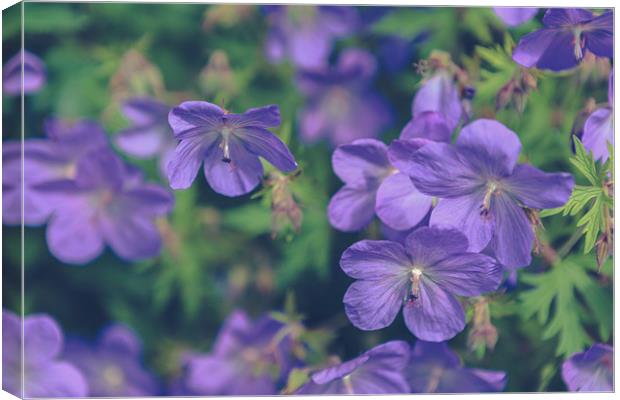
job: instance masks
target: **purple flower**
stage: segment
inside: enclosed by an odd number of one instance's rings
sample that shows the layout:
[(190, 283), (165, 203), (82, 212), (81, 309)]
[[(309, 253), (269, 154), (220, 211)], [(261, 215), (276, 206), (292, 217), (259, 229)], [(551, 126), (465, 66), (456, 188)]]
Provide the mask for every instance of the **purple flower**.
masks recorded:
[[(332, 198), (328, 207), (328, 217), (331, 225), (342, 231), (353, 231), (361, 229), (371, 221), (375, 212), (384, 223), (397, 230), (407, 230), (419, 224), (431, 208), (432, 198), (422, 194), (417, 190), (407, 175), (400, 173), (393, 167), (388, 158), (388, 147), (376, 139), (359, 139), (350, 144), (340, 146), (333, 152), (332, 163), (335, 173), (345, 184)], [(408, 146), (413, 151), (424, 143), (419, 139), (414, 141), (402, 141), (403, 146)]]
[[(2, 357), (3, 371), (2, 376), (3, 390), (20, 397), (84, 397), (88, 395), (88, 386), (82, 374), (75, 366), (58, 358), (63, 346), (63, 334), (57, 323), (50, 316), (43, 314), (36, 314), (28, 316), (23, 320), (18, 316), (7, 310), (2, 310), (2, 343), (3, 353)], [(22, 347), (22, 325), (23, 329), (24, 358), (22, 363), (21, 351)], [(25, 371), (24, 382), (24, 393), (22, 393), (22, 365)]]
[(435, 141), (450, 142), (452, 132), (458, 124), (462, 115), (462, 109), (457, 88), (450, 74), (446, 70), (441, 70), (428, 80), (417, 93), (412, 104), (412, 120), (405, 126), (400, 135), (401, 139), (423, 138)]
[(203, 161), (206, 180), (214, 191), (229, 197), (239, 196), (251, 192), (260, 182), (263, 175), (263, 168), (258, 156), (265, 159), (283, 172), (289, 172), (298, 167), (294, 157), (284, 143), (274, 134), (266, 129), (280, 125), (280, 112), (278, 106), (274, 105), (250, 109), (242, 114), (230, 114), (219, 107), (207, 102), (187, 101), (172, 109), (169, 115), (169, 122), (179, 143), (167, 167), (169, 181), (172, 189), (184, 189), (189, 187), (195, 178)]
[(158, 385), (152, 374), (144, 369), (141, 362), (141, 345), (140, 341), (133, 331), (123, 325), (115, 324), (104, 330), (96, 344), (91, 344), (78, 339), (69, 339), (65, 348), (64, 357), (78, 367), (84, 374), (90, 389), (89, 395), (97, 397), (149, 396), (158, 395)]
[(341, 55), (336, 66), (320, 69), (300, 71), (298, 75), (298, 87), (306, 97), (306, 104), (299, 114), (300, 135), (305, 142), (310, 143), (327, 137), (332, 144), (337, 145), (350, 143), (356, 139), (376, 137), (392, 123), (392, 112), (385, 99), (374, 91), (371, 86), (372, 78), (376, 69), (376, 62), (370, 53), (359, 49), (347, 49)]
[(171, 159), (177, 144), (168, 122), (168, 117), (171, 107), (155, 99), (147, 98), (133, 98), (126, 101), (122, 107), (123, 114), (131, 121), (132, 126), (122, 131), (115, 137), (115, 141), (119, 148), (128, 154), (138, 158), (145, 159), (159, 156), (160, 169), (164, 172), (167, 164)]
[(538, 8), (524, 7), (493, 7), (493, 10), (498, 17), (509, 27), (515, 27), (525, 23), (529, 21), (535, 17), (538, 12)]
[(510, 269), (530, 265), (534, 232), (525, 209), (543, 209), (560, 207), (568, 200), (575, 182), (569, 173), (546, 173), (528, 164), (517, 164), (521, 145), (517, 135), (495, 120), (480, 119), (464, 127), (454, 145), (432, 142), (412, 153), (390, 151), (394, 164), (403, 172), (408, 174), (420, 193), (441, 198), (431, 214), (430, 226), (456, 227), (467, 236), (469, 243), (468, 251), (480, 252), (488, 246), (500, 263)]
[(334, 41), (339, 38), (347, 36), (355, 31), (359, 24), (359, 17), (356, 10), (352, 7), (319, 6), (272, 6), (267, 8), (269, 13), (268, 18), (270, 29), (267, 38), (265, 51), (268, 58), (271, 62), (281, 62), (285, 59), (290, 59), (296, 66), (304, 68), (317, 68), (325, 65), (331, 52)]
[(10, 95), (21, 95), (22, 91), (22, 56), (23, 58), (23, 93), (28, 94), (38, 91), (46, 82), (46, 74), (45, 67), (41, 59), (28, 51), (24, 50), (19, 52), (6, 63), (3, 68), (3, 93)]
[(559, 71), (575, 67), (583, 58), (586, 50), (600, 57), (613, 58), (613, 11), (608, 11), (595, 18), (589, 10), (570, 8), (563, 9), (555, 8), (547, 10), (543, 18), (544, 28), (526, 35), (521, 39), (513, 52), (513, 60), (527, 68), (534, 67)]
[[(35, 185), (60, 179), (70, 179), (75, 177), (77, 162), (88, 152), (95, 149), (102, 149), (107, 147), (106, 134), (98, 123), (88, 120), (82, 120), (72, 121), (53, 118), (46, 121), (45, 128), (47, 139), (29, 139), (24, 141), (24, 201), (24, 224), (29, 225), (39, 225), (45, 223), (55, 207), (56, 199), (48, 193), (43, 193), (36, 189)], [(22, 170), (21, 143), (17, 141), (6, 141), (3, 145), (3, 224), (21, 224), (21, 211), (22, 191), (21, 186)]]
[(562, 364), (562, 378), (570, 391), (589, 392), (609, 392), (613, 391), (613, 348), (606, 344), (599, 344), (597, 343), (584, 352), (574, 354)]
[(423, 227), (410, 234), (403, 244), (397, 242), (364, 240), (356, 243), (347, 249), (341, 257), (340, 266), (346, 274), (357, 280), (348, 289), (344, 297), (345, 312), (353, 325), (364, 330), (374, 330), (389, 327), (402, 307), (407, 328), (418, 338), (429, 341), (443, 341), (451, 338), (464, 329), (465, 318), (462, 306), (454, 296), (475, 296), (498, 289), (502, 276), (501, 268), (494, 259), (486, 255), (468, 252), (468, 239), (458, 230)]
[(277, 394), (277, 386), (287, 375), (292, 366), (290, 354), (291, 350), (290, 337), (283, 332), (284, 325), (266, 315), (252, 322), (243, 311), (238, 310), (232, 313), (225, 322), (216, 340), (211, 353), (190, 357), (186, 366), (185, 389), (196, 395), (208, 396), (219, 395), (270, 395)]
[(392, 341), (377, 346), (355, 358), (346, 362), (321, 370), (312, 374), (308, 382), (299, 389), (295, 394), (387, 394), (410, 393), (410, 388), (403, 375), (403, 371), (408, 362), (410, 349), (408, 343), (401, 341)]
[(478, 369), (464, 368), (457, 355), (449, 349), (446, 342), (438, 343), (431, 343), (418, 340), (413, 347), (411, 355), (411, 361), (406, 371), (406, 375), (411, 386), (413, 393), (474, 393), (503, 391), (507, 381), (505, 372)]
[(608, 143), (613, 146), (614, 142), (614, 127), (613, 104), (614, 100), (613, 85), (613, 71), (609, 75), (608, 92), (608, 107), (599, 108), (592, 113), (585, 122), (582, 140), (584, 147), (592, 152), (595, 159), (605, 162), (609, 158)]
[(77, 163), (75, 179), (63, 179), (36, 185), (37, 189), (58, 197), (58, 203), (48, 224), (46, 233), (48, 246), (52, 254), (63, 262), (75, 264), (85, 264), (99, 256), (107, 243), (120, 258), (132, 261), (156, 256), (161, 248), (161, 239), (154, 221), (156, 217), (168, 213), (172, 207), (173, 199), (168, 191), (157, 185), (143, 183), (141, 173), (123, 163), (121, 159), (109, 150), (97, 149), (83, 156)]

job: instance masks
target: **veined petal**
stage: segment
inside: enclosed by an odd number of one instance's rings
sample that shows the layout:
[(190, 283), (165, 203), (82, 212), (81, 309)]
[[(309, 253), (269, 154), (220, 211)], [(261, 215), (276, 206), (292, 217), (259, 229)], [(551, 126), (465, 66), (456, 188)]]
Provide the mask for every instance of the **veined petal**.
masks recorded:
[(450, 293), (460, 296), (477, 296), (497, 289), (502, 279), (503, 275), (501, 266), (491, 257), (482, 254), (474, 253), (463, 253), (452, 255), (429, 266), (424, 269), (425, 276), (432, 280), (439, 286)]
[(205, 141), (203, 137), (194, 137), (194, 138), (182, 140), (177, 146), (171, 159), (166, 167), (168, 178), (170, 185), (173, 189), (185, 189), (190, 187), (195, 178), (202, 163), (206, 156), (207, 150), (211, 147), (215, 147), (215, 137), (212, 142)]
[(400, 134), (400, 139), (404, 139), (423, 138), (440, 142), (449, 142), (451, 137), (451, 133), (453, 129), (442, 115), (436, 112), (424, 112), (413, 118), (403, 129)]
[(287, 146), (283, 143), (281, 139), (271, 132), (261, 127), (252, 127), (248, 126), (235, 132), (236, 135), (243, 144), (247, 150), (255, 154), (264, 158), (277, 168), (284, 172), (290, 172), (297, 168), (297, 164), (293, 156)]
[(103, 237), (97, 225), (93, 220), (93, 216), (88, 209), (70, 208), (72, 209), (59, 210), (53, 215), (48, 224), (46, 233), (47, 243), (50, 251), (55, 257), (64, 262), (72, 264), (85, 264), (94, 259), (103, 252), (104, 246)]
[(608, 11), (590, 21), (587, 25), (588, 29), (582, 34), (585, 39), (585, 44), (586, 48), (599, 57), (604, 57), (613, 58), (613, 13)]
[(491, 241), (491, 246), (498, 261), (503, 265), (509, 268), (515, 268), (528, 266), (531, 262), (531, 254), (534, 237), (533, 229), (523, 209), (518, 206), (515, 201), (506, 194), (494, 196), (491, 205), (491, 210), (495, 224), (493, 237)]
[[(340, 265), (344, 272), (353, 278), (357, 279), (378, 280), (396, 276), (407, 275), (411, 260), (407, 254), (403, 246), (399, 243), (388, 241), (363, 240), (356, 243), (345, 250), (340, 260)], [(409, 280), (406, 276), (405, 281)]]
[(580, 8), (549, 8), (543, 17), (543, 25), (551, 27), (562, 27), (568, 25), (574, 25), (589, 20), (593, 16), (591, 12)]
[(437, 113), (444, 119), (447, 129), (451, 132), (456, 126), (461, 118), (462, 108), (458, 94), (458, 90), (451, 76), (446, 72), (440, 72), (424, 83), (416, 95), (413, 102), (412, 109), (412, 113), (414, 120), (418, 118), (423, 114), (428, 112)]
[(225, 112), (219, 107), (211, 103), (199, 101), (187, 101), (172, 109), (169, 114), (168, 121), (174, 132), (175, 137), (180, 139), (219, 130), (222, 125)]
[(605, 162), (609, 158), (609, 154), (607, 146), (608, 143), (614, 144), (613, 110), (606, 108), (602, 108), (593, 112), (587, 119), (584, 127), (584, 131), (582, 139), (584, 147), (588, 150), (592, 152), (595, 159)]
[(415, 264), (425, 266), (431, 266), (437, 262), (446, 258), (454, 254), (460, 254), (467, 251), (468, 243), (467, 239), (464, 234), (455, 229), (448, 229), (436, 227), (424, 227), (417, 229), (408, 236), (405, 241), (405, 249)]
[(249, 109), (242, 114), (226, 114), (224, 117), (227, 123), (237, 128), (256, 127), (265, 129), (267, 128), (279, 126), (281, 122), (280, 111), (279, 107), (276, 105), (269, 105), (262, 107)]
[(166, 133), (172, 136), (172, 133), (166, 132), (160, 125), (149, 125), (145, 126), (139, 126), (126, 129), (113, 138), (115, 142), (120, 149), (133, 156), (140, 158), (148, 158), (153, 157), (159, 153), (166, 142), (165, 137)]
[(569, 69), (577, 65), (578, 61), (575, 55), (573, 42), (574, 34), (570, 31), (559, 29), (542, 29), (523, 36), (514, 50), (512, 56), (514, 61), (523, 66), (530, 68), (535, 66), (541, 69), (549, 69), (555, 71)]
[(407, 291), (408, 281), (407, 277), (393, 276), (375, 280), (358, 280), (351, 284), (345, 294), (343, 301), (345, 308), (345, 312), (353, 325), (362, 330), (374, 330), (383, 328), (391, 324), (400, 310)]
[(405, 171), (410, 167), (411, 155), (421, 147), (431, 142), (431, 140), (422, 138), (402, 139), (393, 140), (388, 149), (388, 157), (393, 166), (401, 171)]
[(362, 187), (374, 187), (378, 186), (378, 181), (389, 173), (390, 163), (387, 156), (387, 147), (383, 142), (373, 139), (358, 139), (352, 143), (337, 147), (332, 156), (332, 163), (334, 171), (341, 180), (351, 186)]
[(422, 194), (417, 190), (408, 176), (402, 173), (397, 173), (386, 178), (380, 186), (377, 192), (376, 207), (375, 207), (377, 214), (381, 220), (392, 228), (398, 230), (407, 230), (417, 225), (428, 213), (432, 204), (432, 197)]
[(138, 126), (150, 125), (157, 122), (166, 121), (166, 119), (171, 107), (164, 103), (152, 98), (144, 97), (135, 97), (124, 102), (122, 106), (122, 111), (126, 118)]
[(129, 210), (133, 210), (137, 213), (148, 215), (162, 215), (170, 212), (174, 203), (174, 199), (170, 192), (159, 185), (151, 184), (143, 184), (140, 186), (129, 190), (122, 195), (122, 199), (123, 207)]
[(574, 354), (562, 364), (562, 378), (570, 391), (590, 392), (599, 391), (613, 391), (613, 349), (610, 345), (596, 343), (590, 348), (584, 352)]
[(516, 166), (512, 175), (506, 179), (510, 192), (522, 203), (528, 207), (536, 209), (543, 209), (560, 207), (566, 203), (571, 195), (574, 184), (574, 180), (571, 174), (567, 173), (546, 173), (528, 164), (520, 164)]
[(341, 231), (348, 232), (360, 230), (370, 223), (375, 213), (376, 195), (376, 191), (363, 188), (356, 188), (345, 185), (331, 198), (327, 212), (330, 224), (335, 228)]
[(158, 255), (161, 249), (161, 238), (152, 218), (142, 215), (125, 212), (118, 215), (108, 215), (100, 219), (101, 229), (106, 241), (118, 256), (126, 260), (132, 261), (146, 259)]
[(461, 304), (450, 294), (430, 280), (423, 277), (420, 284), (420, 294), (418, 299), (413, 303), (407, 303), (403, 308), (403, 312), (406, 325), (411, 332), (418, 338), (426, 341), (437, 342), (444, 341), (450, 339), (463, 330), (465, 326), (465, 316)]
[(260, 182), (263, 176), (263, 168), (258, 156), (248, 151), (239, 140), (231, 140), (228, 142), (229, 150), (230, 162), (224, 161), (225, 157), (221, 145), (213, 145), (207, 152), (207, 156), (204, 163), (204, 171), (207, 181), (213, 190), (220, 194), (230, 197), (240, 196), (251, 192)]

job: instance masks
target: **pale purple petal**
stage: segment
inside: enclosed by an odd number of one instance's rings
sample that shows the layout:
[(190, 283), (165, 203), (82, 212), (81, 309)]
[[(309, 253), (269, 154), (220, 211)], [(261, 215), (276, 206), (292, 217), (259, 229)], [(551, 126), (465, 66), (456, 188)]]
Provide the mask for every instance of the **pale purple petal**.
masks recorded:
[(165, 135), (172, 133), (165, 132), (161, 126), (155, 125), (150, 125), (146, 126), (138, 126), (126, 129), (113, 138), (115, 142), (120, 149), (133, 156), (141, 158), (148, 158), (153, 157), (158, 154), (166, 143)]
[(510, 268), (525, 267), (531, 263), (531, 254), (534, 238), (534, 234), (533, 229), (523, 209), (518, 206), (507, 194), (502, 194), (494, 197), (491, 203), (491, 213), (494, 219), (494, 235), (490, 244), (496, 258), (503, 265)]
[(47, 243), (50, 251), (55, 257), (64, 262), (72, 264), (85, 264), (97, 257), (103, 252), (104, 246), (104, 242), (91, 210), (83, 208), (67, 209), (55, 212), (48, 224), (46, 233)]
[(57, 322), (47, 315), (43, 314), (35, 314), (27, 317), (24, 321), (24, 348), (27, 365), (35, 365), (43, 363), (53, 359), (60, 353), (63, 343), (63, 338), (61, 329)]
[(24, 94), (32, 93), (40, 89), (46, 82), (46, 74), (45, 67), (41, 59), (28, 51), (24, 50), (19, 52), (9, 60), (3, 67), (3, 92), (9, 95), (19, 95), (22, 91), (22, 60), (23, 62), (23, 90)]
[(522, 7), (493, 7), (493, 10), (498, 17), (508, 26), (512, 27), (516, 27), (529, 21), (538, 13), (538, 8)]
[(225, 114), (224, 119), (234, 126), (237, 127), (257, 127), (266, 129), (267, 128), (280, 126), (281, 121), (280, 110), (277, 105), (269, 105), (261, 107), (249, 109), (242, 114)]
[(451, 128), (445, 118), (440, 113), (434, 112), (424, 112), (413, 118), (403, 129), (400, 134), (400, 139), (404, 139), (423, 138), (440, 142), (449, 142), (453, 128)]
[(168, 214), (172, 209), (174, 203), (174, 199), (172, 195), (169, 191), (158, 185), (152, 184), (142, 184), (134, 188), (130, 189), (121, 195), (119, 201), (125, 209), (138, 213), (152, 216)]
[(228, 392), (231, 387), (239, 384), (238, 373), (232, 362), (212, 356), (194, 357), (188, 364), (186, 381), (188, 388), (193, 392), (199, 395), (222, 395)]
[(225, 162), (222, 148), (218, 145), (213, 145), (207, 152), (207, 156), (204, 163), (204, 171), (207, 181), (213, 190), (218, 193), (230, 197), (243, 195), (250, 192), (259, 185), (263, 175), (263, 168), (258, 156), (247, 151), (240, 142), (231, 140), (229, 143), (230, 155), (230, 162)]
[(571, 174), (565, 173), (546, 173), (528, 164), (520, 164), (515, 167), (512, 175), (506, 179), (507, 184), (510, 192), (518, 201), (528, 207), (536, 209), (546, 209), (560, 207), (566, 203), (571, 195), (574, 184), (574, 180)]
[(404, 248), (400, 243), (385, 241), (364, 240), (356, 243), (345, 250), (340, 259), (340, 265), (344, 272), (353, 278), (358, 279), (377, 280), (396, 276), (408, 271), (411, 261)]
[(386, 178), (380, 186), (377, 192), (376, 207), (376, 212), (380, 219), (392, 228), (398, 230), (406, 230), (415, 226), (426, 216), (432, 205), (432, 197), (424, 195), (417, 190), (408, 176), (402, 173), (397, 173)]
[(199, 101), (187, 101), (172, 109), (169, 114), (168, 121), (177, 139), (187, 139), (195, 136), (209, 133), (215, 129), (219, 130), (223, 121), (223, 117), (226, 113), (221, 108), (211, 103)]
[(122, 352), (129, 356), (137, 357), (141, 354), (142, 346), (139, 339), (131, 329), (121, 324), (113, 324), (104, 330), (101, 335), (100, 344), (101, 347), (111, 351)]
[(171, 159), (168, 163), (166, 168), (169, 182), (172, 189), (185, 189), (189, 187), (195, 179), (209, 147), (214, 145), (212, 142), (206, 141), (203, 137), (199, 136), (193, 138), (182, 140), (177, 146)]
[(417, 93), (413, 101), (412, 110), (413, 119), (415, 120), (425, 113), (437, 113), (444, 119), (447, 129), (451, 132), (457, 125), (461, 117), (462, 109), (458, 94), (458, 90), (451, 76), (446, 72), (440, 72), (424, 83), (420, 90)]
[(346, 292), (343, 300), (347, 317), (355, 327), (364, 330), (374, 330), (383, 328), (389, 326), (395, 319), (402, 306), (403, 300), (406, 296), (408, 285), (407, 279), (399, 276), (389, 278), (385, 278), (374, 280), (358, 280), (351, 284)]
[(271, 132), (263, 128), (255, 126), (249, 126), (236, 131), (237, 136), (242, 142), (244, 147), (249, 151), (265, 159), (274, 166), (284, 172), (290, 172), (297, 168), (297, 164), (293, 156), (287, 146), (283, 143), (281, 139)]
[(434, 264), (425, 268), (423, 273), (445, 290), (453, 294), (460, 296), (478, 296), (496, 290), (501, 282), (503, 275), (501, 266), (491, 257), (482, 254), (472, 253), (463, 253), (441, 260)]
[(613, 349), (610, 345), (597, 343), (584, 352), (574, 354), (562, 364), (562, 378), (570, 391), (589, 392), (606, 392), (613, 391)]
[(352, 143), (338, 146), (334, 152), (332, 158), (332, 165), (335, 173), (343, 182), (356, 187), (377, 187), (380, 180), (389, 173), (390, 165), (387, 154), (387, 147), (383, 142), (373, 139), (358, 139)]
[(550, 8), (545, 13), (543, 20), (544, 25), (550, 27), (560, 27), (574, 25), (591, 19), (593, 15), (590, 11), (579, 8)]
[(344, 232), (350, 232), (360, 230), (369, 224), (374, 216), (375, 212), (376, 194), (375, 190), (369, 190), (363, 187), (359, 188), (351, 187), (345, 185), (332, 197), (329, 203), (327, 212), (328, 220), (333, 227)]
[(156, 256), (161, 251), (161, 238), (156, 226), (150, 217), (134, 213), (130, 215), (130, 210), (126, 210), (125, 212), (117, 215), (110, 215), (100, 218), (100, 230), (105, 240), (116, 254), (125, 260), (132, 261), (144, 259)]
[(127, 118), (136, 125), (142, 126), (149, 125), (162, 121), (167, 122), (167, 117), (171, 107), (164, 103), (152, 98), (142, 97), (144, 98), (132, 98), (124, 102), (121, 108), (124, 115)]
[(555, 29), (542, 29), (523, 36), (514, 50), (512, 56), (514, 61), (523, 66), (529, 68), (536, 66), (537, 68), (558, 71), (571, 68), (577, 65), (579, 61), (575, 55), (573, 40), (575, 35), (569, 30)]
[(78, 369), (68, 362), (51, 362), (46, 365), (36, 369), (27, 369), (25, 376), (25, 397), (38, 398), (43, 397), (48, 398), (61, 397), (86, 397), (88, 394), (88, 387), (83, 375)]
[(459, 254), (466, 252), (468, 247), (468, 242), (466, 237), (459, 231), (455, 229), (446, 229), (434, 227), (421, 227), (410, 234), (405, 241), (405, 247), (408, 254), (415, 263), (424, 266), (431, 266), (438, 262), (447, 258), (452, 255)]
[(587, 119), (584, 127), (584, 131), (582, 139), (584, 147), (593, 153), (594, 158), (603, 162), (609, 158), (608, 143), (613, 146), (614, 142), (614, 124), (613, 111), (609, 108), (600, 108), (592, 113)]

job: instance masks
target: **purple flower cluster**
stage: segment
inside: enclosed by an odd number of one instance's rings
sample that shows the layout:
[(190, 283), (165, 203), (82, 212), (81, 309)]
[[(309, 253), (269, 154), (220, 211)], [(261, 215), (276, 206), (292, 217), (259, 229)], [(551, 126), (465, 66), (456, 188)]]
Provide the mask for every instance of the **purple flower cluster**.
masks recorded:
[(613, 148), (614, 140), (614, 113), (613, 109), (614, 105), (614, 81), (613, 70), (610, 74), (608, 84), (608, 103), (606, 107), (602, 107), (597, 109), (589, 116), (584, 125), (582, 141), (585, 148), (592, 152), (595, 159), (605, 162), (609, 157), (609, 153), (608, 146), (610, 143)]
[(558, 71), (569, 69), (578, 65), (583, 59), (586, 52), (588, 51), (599, 57), (613, 58), (613, 11), (608, 11), (598, 16), (594, 16), (591, 12), (584, 9), (568, 8), (553, 8), (547, 10), (543, 18), (544, 28), (528, 34), (521, 38), (513, 53), (513, 59), (519, 64), (528, 68), (533, 67)]

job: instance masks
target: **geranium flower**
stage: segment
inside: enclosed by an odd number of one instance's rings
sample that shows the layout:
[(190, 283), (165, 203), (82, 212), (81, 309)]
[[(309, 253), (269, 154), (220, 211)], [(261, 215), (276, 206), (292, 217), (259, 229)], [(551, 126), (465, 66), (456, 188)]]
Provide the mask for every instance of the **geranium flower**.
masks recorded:
[(208, 183), (214, 191), (229, 197), (239, 196), (250, 192), (259, 184), (263, 175), (263, 168), (258, 156), (265, 159), (283, 172), (289, 172), (297, 168), (297, 163), (287, 147), (278, 137), (266, 128), (280, 125), (280, 112), (278, 106), (274, 105), (250, 109), (242, 114), (232, 114), (211, 103), (196, 101), (187, 101), (172, 109), (169, 116), (169, 122), (179, 143), (167, 167), (168, 178), (173, 189), (185, 189), (191, 185), (204, 161), (204, 172)]
[(344, 37), (354, 32), (360, 23), (357, 11), (351, 7), (325, 6), (269, 6), (264, 8), (268, 11), (267, 18), (270, 28), (267, 38), (265, 50), (269, 60), (277, 63), (289, 58), (297, 67), (308, 68), (317, 68), (326, 65), (334, 43), (336, 39)]
[(423, 227), (416, 230), (407, 237), (404, 244), (388, 241), (363, 240), (349, 247), (342, 256), (339, 264), (346, 274), (357, 280), (348, 289), (344, 297), (345, 312), (353, 325), (364, 330), (374, 330), (386, 327), (392, 323), (402, 307), (407, 328), (418, 338), (429, 341), (443, 341), (451, 338), (464, 329), (465, 318), (462, 306), (454, 296), (475, 296), (497, 289), (502, 277), (501, 268), (493, 258), (485, 255), (468, 252), (468, 239), (458, 230)]
[(458, 356), (449, 349), (446, 342), (434, 343), (418, 340), (413, 347), (409, 365), (406, 371), (406, 376), (411, 386), (413, 393), (478, 393), (503, 391), (507, 381), (505, 372), (470, 368), (464, 368)]
[(513, 53), (513, 60), (528, 68), (533, 67), (558, 71), (572, 68), (579, 64), (588, 50), (595, 55), (601, 57), (613, 58), (613, 13), (608, 11), (596, 17), (589, 11), (583, 9), (569, 8), (554, 8), (547, 10), (543, 18), (544, 28), (528, 34), (521, 38)]
[[(42, 193), (35, 188), (36, 184), (62, 179), (71, 179), (75, 177), (77, 163), (83, 155), (94, 149), (103, 149), (107, 147), (106, 135), (102, 127), (96, 122), (89, 120), (78, 120), (74, 121), (52, 118), (46, 121), (44, 128), (48, 139), (28, 139), (24, 141), (23, 177), (24, 181), (24, 225), (39, 225), (45, 223), (51, 214), (56, 204), (56, 199), (48, 193)], [(21, 224), (22, 174), (21, 142), (17, 141), (8, 141), (3, 143), (3, 224)]]
[(376, 137), (392, 123), (392, 112), (384, 98), (375, 92), (371, 85), (376, 68), (376, 63), (371, 53), (358, 49), (347, 49), (341, 54), (336, 66), (310, 70), (303, 70), (298, 73), (298, 87), (306, 98), (306, 103), (299, 115), (300, 136), (305, 142), (312, 143), (326, 137), (333, 145), (352, 143), (355, 139)]
[(124, 116), (131, 121), (132, 126), (120, 132), (114, 139), (119, 148), (128, 154), (137, 158), (146, 159), (158, 156), (160, 168), (164, 173), (167, 164), (171, 159), (177, 144), (168, 121), (168, 117), (171, 107), (164, 103), (152, 98), (133, 98), (126, 101), (122, 106)]
[(415, 152), (407, 153), (390, 152), (400, 171), (408, 174), (419, 191), (424, 194), (441, 198), (431, 214), (430, 226), (455, 227), (468, 236), (469, 251), (480, 252), (488, 246), (500, 263), (510, 269), (530, 265), (534, 232), (525, 209), (543, 209), (560, 207), (569, 199), (574, 183), (573, 177), (567, 173), (546, 173), (528, 164), (517, 164), (521, 144), (516, 134), (497, 121), (480, 119), (464, 127), (454, 145), (432, 142), (427, 144)]
[(243, 311), (237, 310), (231, 314), (225, 322), (216, 340), (211, 353), (190, 356), (186, 366), (186, 373), (183, 386), (185, 390), (195, 395), (209, 396), (240, 395), (270, 395), (277, 394), (277, 386), (287, 375), (292, 366), (290, 337), (282, 334), (283, 324), (266, 315), (252, 322)]
[[(409, 177), (395, 169), (388, 158), (388, 147), (376, 139), (359, 139), (350, 144), (340, 146), (333, 152), (332, 163), (335, 173), (345, 184), (332, 198), (328, 207), (328, 217), (331, 225), (342, 231), (353, 231), (361, 229), (369, 223), (376, 212), (381, 220), (392, 228), (398, 230), (407, 230), (417, 225), (427, 215), (433, 199), (419, 192), (412, 183)], [(402, 145), (414, 151), (425, 142), (418, 141), (402, 141)]]
[(392, 341), (377, 346), (353, 359), (311, 374), (309, 381), (297, 390), (296, 394), (384, 394), (410, 393), (410, 389), (403, 375), (403, 371), (408, 362), (410, 349), (408, 343), (401, 341)]
[(609, 158), (608, 143), (613, 146), (614, 142), (614, 116), (613, 109), (614, 105), (613, 80), (613, 71), (609, 75), (608, 92), (608, 106), (596, 109), (588, 118), (585, 122), (582, 139), (584, 147), (592, 152), (595, 159), (605, 162)]
[(117, 255), (126, 260), (137, 260), (156, 256), (161, 248), (161, 239), (157, 228), (154, 223), (156, 217), (167, 213), (172, 209), (173, 199), (168, 191), (157, 185), (143, 183), (141, 174), (123, 163), (121, 159), (109, 150), (97, 149), (83, 156), (77, 163), (75, 179), (64, 179), (35, 185), (35, 189), (60, 197), (58, 203), (48, 224), (46, 234), (48, 246), (53, 255), (65, 263), (85, 264), (101, 254), (106, 243), (112, 248)]
[[(88, 386), (82, 374), (74, 365), (59, 358), (63, 345), (63, 335), (60, 327), (50, 316), (43, 314), (35, 314), (27, 316), (23, 321), (23, 336), (24, 358), (22, 363), (22, 318), (7, 310), (2, 310), (2, 346), (3, 350), (2, 359), (3, 366), (2, 379), (2, 389), (20, 398), (55, 397), (86, 397), (88, 393)], [(22, 394), (22, 365), (24, 369), (24, 391)]]
[(412, 105), (412, 118), (401, 132), (400, 139), (424, 138), (436, 141), (450, 141), (451, 135), (461, 119), (463, 109), (459, 97), (458, 90), (451, 75), (446, 70), (440, 70), (423, 84), (415, 96)]
[[(22, 91), (22, 82), (23, 84), (23, 94), (29, 94), (38, 91), (46, 82), (46, 71), (43, 62), (40, 58), (26, 50), (19, 52), (9, 60), (3, 67), (3, 93), (10, 95), (21, 95)], [(23, 62), (23, 81), (22, 78), (22, 60)]]
[(88, 383), (90, 396), (100, 397), (151, 396), (158, 394), (158, 385), (153, 375), (144, 369), (141, 362), (141, 343), (135, 333), (125, 326), (118, 324), (114, 324), (104, 330), (97, 343), (92, 344), (76, 338), (68, 340), (64, 352), (63, 357), (78, 367), (83, 373)]
[(573, 355), (562, 364), (562, 378), (570, 391), (587, 392), (609, 392), (613, 391), (613, 349), (610, 345), (597, 343), (584, 352), (577, 353)]
[(502, 21), (506, 25), (510, 27), (515, 27), (523, 24), (531, 20), (535, 17), (538, 12), (539, 8), (523, 7), (493, 7), (494, 12)]

